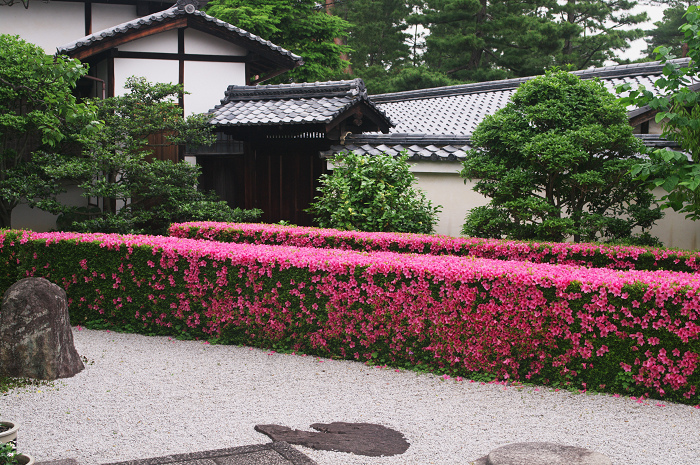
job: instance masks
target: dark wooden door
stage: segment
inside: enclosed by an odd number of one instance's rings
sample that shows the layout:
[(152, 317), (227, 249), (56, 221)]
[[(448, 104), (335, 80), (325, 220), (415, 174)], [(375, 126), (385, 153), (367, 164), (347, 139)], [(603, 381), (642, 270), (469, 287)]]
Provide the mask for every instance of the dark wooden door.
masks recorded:
[(202, 156), (198, 157), (197, 162), (201, 169), (201, 174), (199, 179), (200, 189), (208, 191), (214, 191), (221, 199), (226, 201), (230, 207), (234, 208), (238, 207), (245, 208), (244, 159), (244, 155), (227, 155), (223, 156)]
[(262, 222), (274, 223), (284, 220), (300, 226), (309, 226), (313, 224), (311, 215), (304, 211), (309, 207), (316, 193), (319, 177), (325, 170), (325, 161), (319, 158), (317, 150), (294, 150), (289, 148), (284, 151), (268, 147), (257, 147), (245, 155), (250, 158), (247, 164), (249, 171), (246, 180), (246, 206), (263, 210)]

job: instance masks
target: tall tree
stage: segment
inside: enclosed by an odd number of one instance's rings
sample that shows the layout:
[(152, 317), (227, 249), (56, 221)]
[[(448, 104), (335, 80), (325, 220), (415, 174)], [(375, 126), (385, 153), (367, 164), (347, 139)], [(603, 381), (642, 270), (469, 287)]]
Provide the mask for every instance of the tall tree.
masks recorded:
[[(102, 199), (102, 208), (85, 209), (62, 205), (59, 201), (47, 199), (42, 207), (55, 213), (64, 213), (59, 219), (61, 229), (88, 232), (106, 232), (163, 234), (171, 222), (201, 220), (229, 221), (242, 218), (240, 212), (234, 212), (223, 202), (197, 190), (196, 186), (199, 168), (188, 163), (154, 159), (155, 149), (186, 143), (209, 143), (213, 140), (206, 115), (194, 115), (184, 119), (180, 108), (174, 104), (184, 93), (181, 85), (148, 83), (144, 78), (129, 78), (126, 84), (129, 94), (96, 101), (99, 119), (105, 122), (104, 128), (82, 139), (84, 150), (82, 156), (74, 157), (59, 165), (53, 164), (45, 168), (46, 174), (57, 179), (67, 179), (78, 183), (85, 197), (97, 197)], [(149, 138), (153, 134), (163, 134), (162, 138)], [(155, 139), (160, 139), (156, 145), (152, 144)]]
[(325, 9), (312, 0), (212, 0), (207, 5), (206, 10), (208, 14), (248, 31), (287, 49), (303, 57), (305, 62), (303, 66), (290, 71), (275, 80), (281, 82), (305, 82), (322, 81), (340, 77), (349, 64), (341, 57), (349, 52), (349, 47), (336, 43), (335, 39), (345, 37), (350, 26), (348, 22), (339, 17), (327, 14)]
[(601, 241), (630, 239), (636, 226), (647, 230), (662, 214), (643, 182), (634, 180), (629, 173), (644, 145), (634, 136), (628, 122), (625, 107), (596, 80), (582, 80), (573, 74), (562, 71), (551, 72), (521, 84), (506, 107), (481, 121), (472, 136), (472, 144), (475, 148), (468, 153), (461, 175), (469, 179), (477, 179), (474, 190), (492, 199), (488, 205), (472, 209), (467, 216), (463, 231), (470, 236), (558, 241), (571, 238), (575, 241)]
[(405, 22), (411, 11), (411, 6), (404, 0), (353, 0), (348, 2), (336, 2), (332, 8), (332, 12), (342, 17), (352, 25), (348, 34), (347, 43), (352, 50), (350, 54), (353, 71), (377, 67), (388, 70), (394, 69), (405, 65), (410, 55), (410, 48), (408, 42), (410, 35), (407, 31), (410, 25)]
[(648, 18), (646, 12), (632, 15), (631, 10), (640, 2), (625, 0), (568, 0), (564, 3), (552, 2), (551, 11), (558, 17), (561, 24), (571, 26), (562, 30), (564, 43), (561, 51), (557, 57), (557, 64), (570, 64), (575, 69), (584, 69), (591, 66), (602, 66), (608, 60), (617, 60), (617, 52), (628, 50), (630, 41), (644, 37), (644, 31), (638, 28), (626, 29), (632, 26), (645, 22)]
[(517, 11), (516, 17), (522, 15), (523, 10), (519, 5), (514, 8), (514, 2), (501, 1), (491, 2), (484, 0), (427, 0), (415, 19), (431, 31), (426, 38), (426, 50), (423, 56), (425, 63), (430, 69), (444, 73), (452, 78), (462, 81), (475, 81), (507, 78), (508, 71), (497, 67), (498, 52), (495, 43), (497, 34), (502, 32), (500, 25), (513, 11)]
[(629, 41), (644, 36), (641, 29), (623, 29), (646, 20), (646, 13), (634, 15), (628, 13), (638, 2), (622, 0), (591, 0), (587, 1), (525, 0), (516, 2), (504, 0), (425, 0), (419, 12), (411, 18), (411, 22), (418, 22), (431, 31), (426, 38), (426, 49), (423, 59), (431, 69), (463, 82), (488, 80), (541, 74), (549, 67), (556, 65), (577, 69), (603, 65), (605, 61), (615, 59), (616, 53), (629, 47)]
[(674, 57), (669, 47), (660, 46), (656, 50), (658, 59), (665, 63), (662, 77), (654, 83), (655, 91), (643, 88), (633, 89), (628, 83), (618, 87), (618, 93), (630, 92), (620, 100), (626, 105), (645, 106), (657, 111), (655, 118), (657, 123), (662, 123), (664, 137), (678, 142), (683, 152), (663, 149), (655, 150), (650, 153), (648, 160), (637, 165), (631, 173), (649, 182), (650, 187), (662, 187), (668, 193), (662, 198), (665, 206), (680, 212), (686, 213), (686, 217), (695, 220), (700, 219), (700, 91), (700, 65), (700, 6), (690, 5), (685, 14), (685, 23), (680, 28), (684, 41), (688, 46), (688, 57), (692, 59), (684, 66), (677, 62), (670, 62)]
[[(42, 151), (47, 155), (56, 152), (59, 146), (69, 140), (74, 135), (68, 128), (72, 126), (86, 133), (98, 127), (93, 109), (86, 105), (78, 103), (71, 92), (79, 78), (88, 72), (79, 61), (61, 57), (54, 58), (45, 54), (41, 48), (20, 39), (16, 36), (0, 35), (0, 227), (11, 227), (12, 210), (23, 201), (35, 206), (37, 197), (49, 194), (58, 194), (61, 186), (42, 176), (41, 165), (38, 160)], [(60, 164), (64, 158), (56, 155), (52, 157), (40, 157), (46, 162), (49, 158)]]
[(663, 46), (668, 48), (670, 53), (676, 56), (684, 56), (687, 52), (684, 48), (685, 41), (683, 32), (679, 30), (682, 25), (687, 23), (684, 16), (689, 6), (700, 4), (700, 1), (694, 0), (687, 1), (673, 0), (667, 0), (659, 2), (652, 2), (667, 5), (663, 13), (663, 19), (654, 23), (655, 28), (646, 32), (648, 37), (644, 39), (648, 45), (644, 53), (651, 59), (656, 59), (657, 57), (655, 50), (659, 47)]

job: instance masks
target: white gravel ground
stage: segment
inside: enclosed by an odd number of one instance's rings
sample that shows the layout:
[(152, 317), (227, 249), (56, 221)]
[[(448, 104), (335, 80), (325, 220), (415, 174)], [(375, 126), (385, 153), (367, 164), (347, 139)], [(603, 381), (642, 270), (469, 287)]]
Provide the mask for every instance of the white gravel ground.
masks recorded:
[(543, 388), (517, 388), (444, 379), (436, 376), (366, 366), (360, 363), (277, 353), (244, 347), (214, 346), (198, 342), (73, 328), (77, 352), (94, 362), (75, 377), (58, 381), (51, 386), (15, 390), (0, 398), (0, 418), (20, 422), (18, 447), (40, 460), (75, 458), (82, 465), (87, 465), (270, 442), (267, 437), (253, 430), (255, 424), (277, 424), (310, 431), (309, 424), (338, 421), (378, 423), (401, 431), (412, 446), (403, 455), (375, 458), (295, 447), (322, 465), (466, 464), (503, 445), (516, 442), (546, 441), (592, 449), (610, 457), (615, 465), (700, 465), (700, 409), (684, 405), (651, 401), (639, 403), (630, 398), (557, 392)]

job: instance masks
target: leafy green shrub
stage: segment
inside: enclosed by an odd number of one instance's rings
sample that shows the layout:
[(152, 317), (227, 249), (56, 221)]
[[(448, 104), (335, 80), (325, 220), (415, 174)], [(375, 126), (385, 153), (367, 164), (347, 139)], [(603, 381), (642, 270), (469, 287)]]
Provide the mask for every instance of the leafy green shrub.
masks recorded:
[[(571, 238), (576, 242), (600, 242), (627, 240), (631, 238), (635, 229), (647, 230), (663, 215), (643, 181), (633, 179), (629, 172), (639, 161), (638, 154), (644, 151), (644, 146), (632, 133), (625, 108), (605, 88), (599, 80), (585, 80), (565, 71), (554, 71), (523, 83), (514, 94), (507, 106), (482, 120), (472, 135), (472, 149), (468, 153), (460, 176), (477, 180), (473, 189), (491, 199), (488, 205), (473, 209), (468, 213), (463, 229), (463, 234), (479, 237), (561, 242)], [(636, 239), (637, 243), (654, 244), (649, 235)]]
[[(186, 221), (255, 221), (260, 215), (259, 211), (245, 212), (239, 209), (235, 211), (213, 194), (199, 191), (196, 187), (200, 169), (184, 161), (177, 162), (167, 159), (157, 159), (159, 149), (170, 149), (184, 143), (198, 145), (212, 143), (211, 127), (205, 115), (194, 115), (184, 118), (179, 107), (173, 105), (172, 101), (183, 96), (184, 91), (181, 85), (150, 83), (143, 78), (131, 77), (124, 86), (130, 91), (126, 95), (95, 101), (99, 119), (105, 122), (104, 129), (82, 139), (84, 151), (81, 156), (45, 169), (47, 175), (59, 180), (68, 179), (78, 183), (85, 197), (97, 197), (102, 199), (101, 208), (64, 206), (57, 198), (45, 199), (39, 207), (61, 215), (56, 226), (62, 231), (164, 234), (171, 223)], [(153, 139), (154, 134), (163, 136)]]
[(386, 154), (375, 156), (358, 155), (351, 152), (337, 155), (335, 159), (336, 165), (331, 175), (321, 175), (320, 196), (315, 199), (308, 211), (314, 215), (316, 221), (321, 227), (365, 231), (428, 233), (433, 232), (441, 206), (434, 207), (423, 192), (412, 187), (416, 182), (407, 162), (408, 155), (403, 154), (395, 158)]

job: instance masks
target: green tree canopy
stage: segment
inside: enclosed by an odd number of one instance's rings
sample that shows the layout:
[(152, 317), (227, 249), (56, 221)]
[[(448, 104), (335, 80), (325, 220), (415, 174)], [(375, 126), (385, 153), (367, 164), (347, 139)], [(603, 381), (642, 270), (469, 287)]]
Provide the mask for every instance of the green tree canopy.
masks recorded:
[[(182, 86), (170, 84), (151, 84), (143, 78), (130, 78), (124, 86), (130, 91), (125, 95), (95, 101), (99, 118), (105, 122), (103, 129), (82, 138), (83, 154), (59, 164), (49, 164), (44, 171), (54, 179), (65, 179), (77, 182), (85, 197), (96, 197), (102, 200), (102, 208), (77, 208), (63, 205), (55, 199), (46, 199), (41, 207), (56, 213), (63, 213), (59, 220), (61, 229), (88, 232), (145, 233), (163, 234), (171, 222), (198, 220), (230, 221), (255, 218), (255, 213), (235, 212), (213, 196), (197, 191), (196, 187), (199, 168), (186, 162), (155, 159), (153, 154), (157, 150), (185, 143), (196, 144), (211, 143), (213, 139), (206, 115), (195, 115), (184, 118), (181, 110), (175, 103), (183, 94)], [(148, 136), (162, 135), (156, 138)]]
[(646, 32), (648, 37), (645, 40), (648, 46), (645, 52), (650, 59), (657, 59), (656, 49), (661, 46), (668, 47), (671, 54), (678, 56), (683, 56), (682, 46), (685, 43), (684, 34), (679, 28), (686, 23), (684, 16), (688, 7), (700, 3), (696, 0), (685, 1), (675, 0), (667, 0), (660, 2), (668, 6), (663, 13), (663, 20), (654, 23), (655, 28)]
[(328, 15), (317, 3), (311, 0), (212, 0), (207, 5), (206, 10), (208, 14), (248, 31), (287, 49), (303, 57), (305, 64), (276, 79), (281, 82), (307, 82), (322, 81), (337, 78), (349, 64), (344, 60), (341, 55), (349, 53), (349, 47), (336, 43), (336, 39), (341, 39), (346, 36), (350, 25), (340, 17)]
[[(73, 137), (70, 126), (77, 131), (88, 132), (97, 128), (93, 109), (86, 105), (78, 103), (71, 92), (79, 78), (88, 72), (78, 61), (59, 56), (55, 58), (46, 55), (42, 49), (15, 36), (0, 35), (0, 227), (10, 227), (12, 210), (21, 202), (26, 202), (33, 206), (38, 196), (60, 193), (61, 186), (44, 177), (41, 168), (44, 158), (39, 163), (40, 153), (55, 154), (57, 149)], [(48, 157), (60, 164), (63, 157)]]
[[(396, 53), (396, 58), (388, 65), (367, 71), (362, 64), (356, 73), (369, 81), (368, 87), (373, 93), (372, 85), (376, 82), (382, 85), (382, 75), (389, 79), (399, 78), (389, 87), (408, 91), (418, 85), (439, 85), (446, 80), (459, 83), (539, 75), (552, 66), (560, 66), (575, 70), (604, 65), (609, 60), (618, 60), (618, 53), (629, 48), (629, 42), (645, 35), (641, 29), (631, 27), (646, 20), (646, 13), (631, 14), (630, 10), (637, 5), (637, 1), (601, 0), (578, 1), (536, 0), (516, 1), (500, 0), (422, 0), (415, 3), (415, 9), (404, 23), (426, 31), (423, 54), (396, 46), (396, 36), (382, 38)], [(363, 50), (365, 37), (354, 33), (358, 25), (377, 23), (372, 11), (354, 7), (357, 1), (347, 3), (347, 10), (352, 11), (351, 46), (358, 50)], [(388, 20), (383, 30), (407, 32), (403, 24)], [(353, 67), (356, 62), (363, 63), (362, 55), (352, 54)], [(422, 78), (405, 80), (400, 75)], [(427, 76), (421, 68), (429, 69), (432, 76)], [(404, 83), (410, 87), (401, 88)]]
[(562, 71), (551, 71), (522, 84), (505, 107), (482, 121), (472, 135), (472, 146), (461, 173), (462, 177), (476, 180), (474, 190), (491, 199), (487, 206), (472, 209), (467, 216), (463, 232), (469, 236), (560, 241), (572, 238), (576, 241), (623, 240), (632, 236), (634, 228), (648, 229), (662, 215), (651, 194), (642, 182), (633, 180), (628, 173), (645, 147), (632, 135), (625, 109), (599, 80), (582, 80), (573, 74)]
[(351, 48), (350, 58), (354, 74), (363, 77), (364, 70), (375, 68), (388, 71), (407, 65), (410, 49), (407, 41), (410, 36), (407, 32), (409, 25), (406, 20), (412, 10), (410, 4), (404, 0), (353, 0), (342, 2), (336, 2), (331, 10), (333, 14), (340, 16), (351, 24), (346, 44)]
[(685, 66), (671, 60), (675, 58), (670, 47), (661, 46), (656, 49), (657, 58), (665, 63), (662, 77), (655, 82), (655, 91), (642, 87), (633, 90), (629, 84), (618, 86), (618, 93), (629, 92), (621, 101), (625, 104), (641, 107), (648, 105), (651, 111), (656, 111), (655, 120), (663, 125), (662, 136), (679, 143), (683, 152), (662, 149), (651, 152), (648, 161), (636, 165), (632, 173), (649, 182), (651, 187), (660, 186), (668, 193), (662, 198), (665, 207), (669, 207), (677, 211), (687, 213), (686, 217), (696, 220), (700, 218), (700, 92), (700, 29), (700, 7), (690, 5), (685, 15), (685, 24), (680, 25), (680, 31), (683, 35), (683, 40), (688, 46), (689, 63)]
[(410, 172), (406, 154), (395, 158), (385, 153), (377, 156), (359, 155), (351, 152), (335, 155), (333, 174), (321, 176), (320, 196), (316, 197), (308, 210), (320, 226), (347, 230), (397, 232), (432, 233), (436, 223), (440, 205), (434, 208), (423, 192), (414, 188), (415, 176)]

